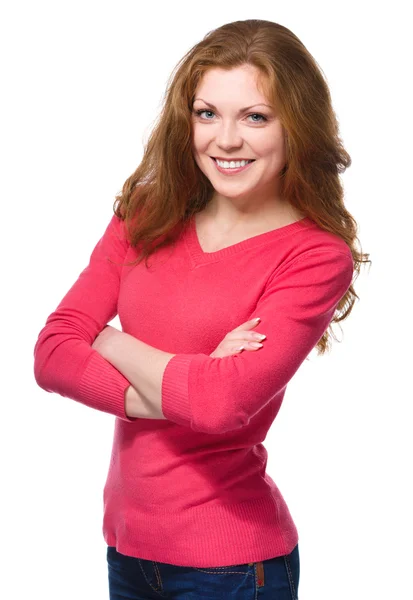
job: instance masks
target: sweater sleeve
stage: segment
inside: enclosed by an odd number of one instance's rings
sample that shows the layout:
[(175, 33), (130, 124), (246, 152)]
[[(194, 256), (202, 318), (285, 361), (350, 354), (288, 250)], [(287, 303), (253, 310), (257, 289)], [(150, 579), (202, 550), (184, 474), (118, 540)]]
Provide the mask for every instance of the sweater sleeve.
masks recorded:
[(125, 235), (124, 222), (115, 215), (113, 215), (103, 235), (93, 249), (88, 265), (81, 273), (55, 310), (47, 319), (45, 325), (39, 334), (34, 350), (34, 376), (37, 384), (47, 392), (54, 392), (82, 403), (92, 408), (112, 414), (126, 421), (135, 422), (125, 414), (125, 392), (130, 383), (123, 375), (90, 346), (103, 328), (116, 316), (122, 264), (129, 246)]
[(289, 265), (276, 271), (267, 285), (250, 318), (261, 317), (261, 322), (253, 331), (265, 333), (267, 337), (262, 348), (253, 352), (244, 351), (240, 354), (221, 358), (212, 358), (204, 354), (176, 354), (168, 363), (165, 369), (162, 382), (162, 411), (166, 418), (197, 431), (218, 434), (246, 426), (255, 415), (283, 390), (327, 329), (334, 315), (337, 305), (351, 285), (354, 267), (351, 253), (316, 250), (306, 253)]

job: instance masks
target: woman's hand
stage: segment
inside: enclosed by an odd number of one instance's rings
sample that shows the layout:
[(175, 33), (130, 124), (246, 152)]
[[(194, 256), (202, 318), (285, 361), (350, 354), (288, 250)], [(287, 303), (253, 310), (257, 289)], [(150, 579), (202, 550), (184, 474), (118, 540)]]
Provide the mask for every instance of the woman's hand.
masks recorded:
[(261, 320), (253, 319), (242, 324), (227, 334), (223, 340), (210, 356), (214, 358), (220, 358), (233, 355), (238, 354), (244, 350), (249, 351), (253, 351), (263, 346), (259, 342), (263, 340), (262, 335), (252, 331), (251, 330), (259, 324)]

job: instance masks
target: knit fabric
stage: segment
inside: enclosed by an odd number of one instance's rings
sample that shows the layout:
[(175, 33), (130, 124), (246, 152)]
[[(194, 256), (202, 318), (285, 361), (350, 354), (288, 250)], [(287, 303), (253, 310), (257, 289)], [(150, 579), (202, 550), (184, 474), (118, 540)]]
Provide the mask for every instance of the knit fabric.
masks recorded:
[[(104, 492), (103, 536), (106, 543), (125, 555), (182, 566), (202, 567), (235, 565), (264, 560), (291, 552), (298, 541), (297, 529), (279, 488), (266, 472), (267, 452), (263, 443), (281, 405), (289, 381), (328, 328), (337, 305), (352, 283), (354, 265), (350, 249), (342, 239), (321, 229), (309, 217), (214, 252), (204, 252), (200, 246), (194, 219), (190, 220), (177, 241), (136, 266), (124, 264), (136, 259), (139, 253), (127, 241), (125, 223), (114, 215), (94, 248), (88, 264), (40, 331), (34, 351), (34, 374), (39, 387), (116, 416), (111, 457)], [(125, 413), (125, 392), (130, 382), (90, 346), (98, 334), (118, 313), (123, 331), (160, 350), (175, 354), (167, 364), (162, 381), (162, 410), (166, 419), (129, 419)], [(262, 319), (254, 330), (267, 335), (262, 348), (218, 359), (209, 356), (229, 331), (255, 316)]]

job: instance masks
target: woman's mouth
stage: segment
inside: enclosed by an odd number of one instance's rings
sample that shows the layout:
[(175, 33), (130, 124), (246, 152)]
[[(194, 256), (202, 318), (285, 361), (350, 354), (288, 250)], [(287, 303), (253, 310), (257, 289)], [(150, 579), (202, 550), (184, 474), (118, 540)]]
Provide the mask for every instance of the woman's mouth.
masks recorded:
[[(255, 158), (245, 164), (246, 161), (227, 161), (229, 162), (221, 161), (219, 165), (216, 158), (210, 157), (213, 161), (217, 170), (221, 173), (227, 175), (234, 175), (244, 171), (248, 169), (255, 161)], [(241, 166), (231, 166), (231, 162), (233, 164), (236, 164), (241, 162)]]

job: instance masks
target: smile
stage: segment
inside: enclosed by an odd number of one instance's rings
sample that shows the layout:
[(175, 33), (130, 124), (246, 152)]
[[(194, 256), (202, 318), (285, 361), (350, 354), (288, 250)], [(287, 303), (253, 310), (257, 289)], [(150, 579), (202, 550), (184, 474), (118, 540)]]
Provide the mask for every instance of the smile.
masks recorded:
[[(221, 173), (227, 175), (234, 175), (244, 171), (248, 169), (255, 161), (253, 160), (249, 162), (243, 166), (237, 167), (230, 167), (226, 168), (219, 165), (216, 159), (210, 157), (214, 164), (217, 170)], [(246, 162), (244, 161), (234, 161), (237, 162)], [(227, 162), (223, 164), (231, 164)]]

